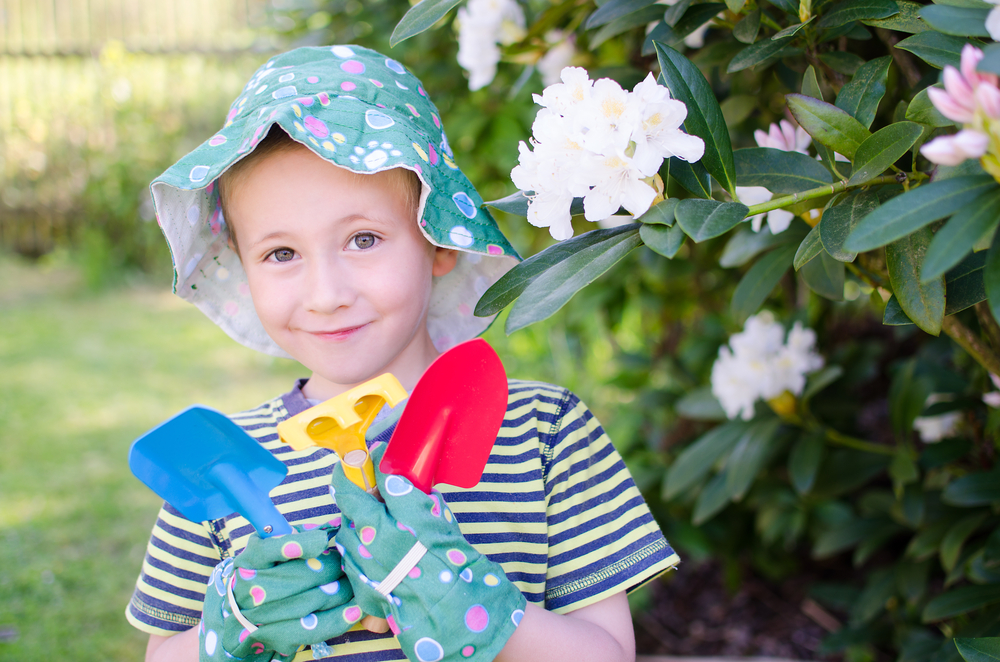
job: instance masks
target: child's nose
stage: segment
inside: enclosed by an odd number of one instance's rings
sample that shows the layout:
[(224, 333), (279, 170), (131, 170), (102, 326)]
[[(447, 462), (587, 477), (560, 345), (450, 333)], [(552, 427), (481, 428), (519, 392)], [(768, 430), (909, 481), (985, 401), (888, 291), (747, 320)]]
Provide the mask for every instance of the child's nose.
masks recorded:
[(356, 300), (357, 290), (349, 273), (340, 267), (335, 260), (315, 260), (310, 266), (308, 277), (307, 292), (304, 302), (307, 309), (313, 312), (329, 314), (340, 308), (349, 306)]

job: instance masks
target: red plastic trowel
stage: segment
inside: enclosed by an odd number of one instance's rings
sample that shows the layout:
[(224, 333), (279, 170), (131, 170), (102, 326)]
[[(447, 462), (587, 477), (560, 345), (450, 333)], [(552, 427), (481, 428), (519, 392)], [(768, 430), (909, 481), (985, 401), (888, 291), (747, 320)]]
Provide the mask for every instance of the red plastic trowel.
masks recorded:
[(458, 345), (439, 356), (427, 369), (414, 389), (390, 440), (380, 465), (384, 473), (402, 475), (427, 494), (435, 484), (443, 483), (464, 488), (474, 487), (480, 480), (506, 412), (508, 399), (507, 377), (501, 361), (490, 345), (482, 339), (475, 339)]

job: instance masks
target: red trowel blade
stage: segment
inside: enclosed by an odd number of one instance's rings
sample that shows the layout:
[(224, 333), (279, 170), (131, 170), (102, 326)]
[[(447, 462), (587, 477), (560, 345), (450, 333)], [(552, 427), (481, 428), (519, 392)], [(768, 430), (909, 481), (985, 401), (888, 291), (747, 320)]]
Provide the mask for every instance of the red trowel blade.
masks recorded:
[(456, 345), (436, 359), (425, 372), (411, 394), (380, 464), (383, 473), (403, 475), (425, 493), (429, 493), (433, 485), (443, 483), (464, 488), (474, 487), (479, 482), (506, 412), (508, 396), (507, 377), (501, 361), (489, 344), (480, 338)]

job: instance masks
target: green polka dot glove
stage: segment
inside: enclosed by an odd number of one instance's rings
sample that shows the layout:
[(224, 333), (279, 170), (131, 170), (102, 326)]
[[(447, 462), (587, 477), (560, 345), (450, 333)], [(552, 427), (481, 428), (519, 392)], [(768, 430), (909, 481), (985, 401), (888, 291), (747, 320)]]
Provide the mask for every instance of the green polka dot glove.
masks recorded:
[(290, 659), (302, 645), (319, 644), (342, 634), (362, 617), (361, 609), (352, 601), (353, 590), (343, 573), (340, 555), (331, 545), (338, 526), (325, 525), (307, 531), (297, 526), (294, 534), (263, 539), (254, 535), (243, 552), (218, 564), (209, 580), (199, 632), (201, 661), (239, 658), (252, 662)]
[(523, 616), (526, 599), (505, 575), (501, 567), (476, 551), (465, 539), (439, 491), (424, 494), (403, 477), (383, 474), (378, 468), (385, 446), (380, 444), (372, 449), (378, 487), (385, 501), (384, 506), (348, 480), (339, 464), (333, 468), (332, 487), (345, 520), (335, 539), (343, 559), (345, 572), (353, 585), (357, 604), (367, 613), (385, 618), (408, 658), (414, 662), (493, 660), (513, 633)]

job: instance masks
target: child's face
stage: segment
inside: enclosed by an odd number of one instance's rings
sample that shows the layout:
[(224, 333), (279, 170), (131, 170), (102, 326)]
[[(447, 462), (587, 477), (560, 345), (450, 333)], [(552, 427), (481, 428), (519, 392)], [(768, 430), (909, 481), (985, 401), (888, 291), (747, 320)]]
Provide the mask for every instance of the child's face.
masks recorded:
[(392, 372), (409, 390), (436, 355), (426, 324), (433, 275), (444, 275), (455, 265), (456, 252), (433, 247), (418, 231), (415, 211), (401, 187), (385, 180), (385, 175), (357, 175), (329, 163), (302, 147), (269, 155), (256, 165), (230, 197), (228, 221), (234, 224), (254, 306), (267, 334), (282, 348), (314, 373), (305, 390), (308, 397), (325, 399), (385, 372)]

